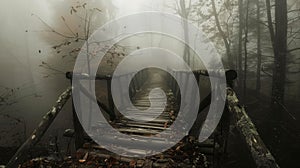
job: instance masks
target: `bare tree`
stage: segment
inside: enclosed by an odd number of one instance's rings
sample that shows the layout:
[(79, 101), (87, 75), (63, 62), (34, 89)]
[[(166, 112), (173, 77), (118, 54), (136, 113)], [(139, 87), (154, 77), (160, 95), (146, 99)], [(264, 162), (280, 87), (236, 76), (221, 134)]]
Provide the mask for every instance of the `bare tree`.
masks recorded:
[(274, 52), (275, 50), (274, 57), (273, 79), (272, 90), (272, 101), (273, 103), (277, 103), (283, 105), (284, 103), (285, 84), (286, 76), (286, 67), (287, 45), (287, 27), (288, 23), (287, 16), (287, 1), (285, 0), (276, 0), (275, 3), (275, 31)]
[(228, 58), (228, 64), (230, 68), (233, 68), (234, 66), (233, 61), (234, 63), (233, 57), (231, 53), (231, 49), (229, 40), (222, 28), (219, 18), (219, 13), (216, 8), (215, 0), (211, 0), (213, 16), (214, 16), (216, 25), (219, 32), (223, 40), (226, 50), (226, 54)]
[[(179, 0), (179, 4), (177, 0), (176, 1), (176, 11), (182, 19), (183, 28), (185, 41), (186, 42), (188, 43), (190, 39), (189, 40), (188, 29), (188, 25), (186, 21), (187, 20), (189, 19), (189, 15), (191, 10), (191, 6), (192, 4), (191, 0), (187, 1), (187, 4), (185, 0)], [(189, 45), (185, 44), (184, 45), (183, 57), (185, 61), (188, 65), (191, 65), (191, 57)]]
[(246, 7), (246, 13), (244, 32), (245, 37), (244, 42), (244, 66), (243, 83), (243, 95), (244, 99), (246, 99), (247, 87), (247, 77), (248, 61), (248, 50), (247, 46), (248, 40), (248, 30), (249, 24), (248, 26), (249, 18), (249, 0), (247, 0)]
[(256, 12), (257, 28), (257, 69), (256, 76), (257, 74), (256, 85), (256, 91), (257, 95), (259, 95), (261, 87), (261, 30), (260, 21), (261, 23), (260, 19), (261, 15), (260, 14), (261, 11), (260, 6), (260, 0), (257, 0), (256, 3), (257, 10)]
[(242, 83), (241, 85), (242, 77), (242, 62), (243, 56), (242, 58), (243, 54), (242, 52), (243, 32), (244, 24), (243, 7), (243, 0), (238, 0), (238, 4), (239, 12), (238, 11), (239, 19), (239, 26), (238, 43), (238, 54), (237, 58), (238, 60), (237, 65), (239, 80), (239, 87), (241, 91), (242, 89)]

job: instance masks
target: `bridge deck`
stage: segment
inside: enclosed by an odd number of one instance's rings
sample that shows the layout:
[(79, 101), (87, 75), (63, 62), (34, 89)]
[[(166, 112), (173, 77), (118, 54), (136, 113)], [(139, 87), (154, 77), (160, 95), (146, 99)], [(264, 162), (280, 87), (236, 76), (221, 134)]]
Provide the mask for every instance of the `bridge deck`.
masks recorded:
[[(157, 143), (165, 143), (165, 139), (156, 135), (169, 127), (176, 118), (176, 114), (179, 108), (176, 102), (173, 92), (165, 82), (163, 74), (157, 73), (151, 73), (151, 74), (140, 90), (136, 92), (132, 102), (136, 109), (130, 108), (125, 109), (130, 112), (134, 112), (135, 117), (141, 117), (145, 119), (150, 118), (156, 118), (153, 120), (148, 122), (131, 120), (123, 116), (119, 117), (113, 125), (120, 132), (124, 134), (148, 136), (154, 136)], [(172, 148), (160, 154), (159, 154), (141, 159), (136, 159), (118, 156), (109, 152), (100, 146), (92, 143), (86, 143), (82, 149), (79, 149), (82, 158), (87, 152), (102, 160), (113, 159), (117, 168), (121, 161), (123, 165), (131, 167), (155, 167), (192, 167), (193, 165), (197, 167), (207, 167), (212, 159), (213, 149), (214, 143), (211, 139), (202, 144), (190, 141), (188, 138), (185, 138)], [(128, 155), (133, 156), (138, 154), (142, 155), (148, 153), (148, 151), (137, 149), (132, 149), (128, 148), (123, 151)], [(159, 88), (164, 91), (165, 94), (155, 92), (149, 96), (150, 91), (155, 88)], [(150, 107), (150, 99), (152, 103), (151, 106), (154, 110), (149, 113), (143, 112)], [(166, 106), (162, 112), (160, 106), (166, 100)], [(138, 142), (134, 139), (134, 143), (148, 143), (146, 142)], [(129, 142), (133, 139), (122, 139)], [(203, 153), (209, 154), (207, 156), (203, 154)], [(111, 136), (107, 135), (105, 136), (109, 137)], [(166, 95), (167, 99), (165, 99)]]
[[(74, 107), (73, 110), (74, 128), (75, 132), (71, 130), (67, 134), (75, 139), (75, 145), (78, 150), (75, 157), (64, 157), (64, 159), (54, 160), (48, 157), (33, 159), (24, 163), (29, 158), (29, 154), (32, 148), (38, 143), (71, 96), (72, 91), (84, 91), (80, 85), (69, 87), (60, 95), (56, 103), (44, 116), (38, 127), (35, 129), (31, 135), (18, 150), (6, 166), (11, 167), (80, 167), (84, 168), (95, 167), (169, 167), (220, 167), (219, 158), (223, 153), (226, 148), (226, 143), (228, 132), (229, 123), (227, 117), (232, 116), (234, 124), (239, 132), (242, 139), (245, 140), (246, 145), (257, 167), (270, 167), (278, 168), (276, 161), (259, 136), (254, 125), (232, 89), (233, 80), (237, 77), (236, 73), (230, 74), (234, 71), (229, 70), (225, 72), (228, 86), (227, 91), (225, 114), (219, 125), (210, 139), (203, 143), (199, 143), (187, 137), (184, 138), (173, 147), (165, 152), (155, 155), (138, 159), (119, 156), (106, 150), (89, 139), (84, 139), (84, 133), (79, 122)], [(165, 143), (165, 138), (157, 136), (157, 133), (164, 131), (169, 127), (176, 118), (176, 113), (177, 107), (176, 103), (178, 96), (178, 90), (172, 81), (170, 86), (176, 94), (174, 95), (167, 83), (162, 82), (165, 76), (160, 73), (151, 73), (150, 77), (143, 74), (140, 76), (143, 82), (146, 76), (148, 80), (143, 86), (139, 80), (138, 82), (142, 88), (134, 86), (134, 99), (132, 99), (133, 104), (139, 109), (146, 109), (150, 106), (148, 92), (154, 88), (161, 88), (167, 96), (167, 107), (163, 110), (154, 110), (150, 113), (141, 112), (134, 109), (127, 109), (134, 111), (136, 116), (153, 118), (153, 116), (159, 115), (155, 120), (148, 122), (133, 121), (119, 115), (117, 115), (117, 119), (111, 125), (124, 134), (148, 136), (155, 136), (155, 142), (160, 143)], [(158, 106), (163, 99), (163, 94), (157, 93), (150, 95), (152, 107)], [(102, 102), (97, 102), (100, 107), (110, 114), (113, 105), (109, 86), (108, 88), (108, 99), (110, 108), (106, 107)], [(132, 157), (137, 153), (144, 154), (148, 151), (138, 150), (133, 147), (123, 150)], [(207, 76), (207, 70), (194, 71), (195, 78), (199, 80), (199, 75)], [(109, 84), (111, 81), (111, 76), (102, 76), (97, 75), (96, 80), (105, 80)], [(208, 96), (200, 102), (200, 109), (210, 104)], [(133, 139), (125, 138), (123, 140), (135, 145), (139, 143), (148, 143), (141, 139), (140, 142), (136, 141), (132, 142)], [(82, 80), (89, 80), (93, 78), (84, 74), (78, 74)], [(68, 72), (65, 76), (72, 81), (72, 73)], [(110, 143), (116, 137), (110, 137), (108, 133), (108, 139)], [(179, 72), (179, 76), (184, 75), (185, 72)], [(114, 115), (109, 117), (115, 119)], [(124, 77), (130, 77), (130, 74)]]

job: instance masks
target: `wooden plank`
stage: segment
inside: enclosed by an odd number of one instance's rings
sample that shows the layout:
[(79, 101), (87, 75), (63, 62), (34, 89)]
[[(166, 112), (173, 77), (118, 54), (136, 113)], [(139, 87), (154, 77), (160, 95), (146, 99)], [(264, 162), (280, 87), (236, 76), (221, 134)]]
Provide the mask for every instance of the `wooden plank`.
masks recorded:
[[(147, 122), (148, 123), (163, 124), (165, 124), (167, 122), (171, 122), (171, 120), (169, 119), (157, 119)], [(120, 121), (126, 123), (126, 121), (124, 120)]]
[[(146, 122), (132, 121), (124, 121), (121, 123), (120, 124), (128, 125), (126, 124), (138, 125), (143, 126), (144, 125), (149, 126), (158, 127), (162, 126), (162, 123), (150, 122)], [(173, 122), (170, 121), (168, 121), (168, 125), (169, 125)]]
[(170, 118), (170, 115), (166, 113), (162, 113), (158, 112), (154, 113), (156, 112), (143, 113), (139, 113), (133, 112), (128, 111), (130, 112), (126, 112), (132, 115), (134, 114), (134, 116), (139, 117), (150, 117), (150, 119), (154, 117), (156, 118), (157, 116), (157, 118), (166, 119)]
[(146, 135), (154, 135), (160, 133), (160, 131), (150, 129), (136, 128), (120, 128), (117, 130), (123, 133), (133, 134)]
[(126, 128), (130, 127), (131, 128), (139, 128), (150, 129), (157, 130), (161, 130), (161, 131), (166, 129), (164, 126), (164, 125), (157, 126), (149, 125), (132, 124), (127, 124), (123, 125), (124, 124), (120, 125), (121, 127)]

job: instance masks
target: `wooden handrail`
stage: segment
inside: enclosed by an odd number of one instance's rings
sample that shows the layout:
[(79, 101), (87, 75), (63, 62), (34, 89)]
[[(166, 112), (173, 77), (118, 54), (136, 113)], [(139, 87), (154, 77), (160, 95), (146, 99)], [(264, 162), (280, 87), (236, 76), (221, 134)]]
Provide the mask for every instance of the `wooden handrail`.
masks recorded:
[[(225, 73), (225, 76), (226, 80), (230, 80), (231, 81), (236, 79), (237, 77), (237, 72), (234, 70), (227, 69), (225, 70), (217, 70), (213, 71), (203, 70), (194, 70), (193, 73), (197, 75), (207, 76), (212, 75), (210, 76), (215, 77), (217, 78), (221, 76), (221, 75)], [(96, 74), (96, 76), (92, 77), (87, 74), (82, 73), (78, 73), (68, 72), (67, 71), (66, 76), (68, 79), (72, 79), (73, 74), (74, 75), (79, 79), (88, 80), (86, 79), (104, 80), (109, 80), (113, 77), (110, 75), (102, 75)], [(132, 73), (131, 73), (120, 75), (120, 77), (123, 76), (130, 75), (134, 73), (133, 71)], [(185, 71), (181, 71), (173, 70), (176, 72), (187, 72)]]
[[(263, 141), (260, 137), (255, 126), (246, 112), (244, 108), (240, 104), (235, 92), (232, 88), (228, 87), (227, 90), (226, 107), (235, 120), (234, 122), (241, 136), (244, 140), (250, 152), (255, 163), (258, 168), (279, 168), (278, 164), (276, 163), (275, 159), (271, 153), (265, 145)], [(55, 104), (43, 118), (39, 125), (25, 142), (18, 150), (5, 167), (11, 168), (18, 167), (19, 164), (23, 162), (27, 159), (26, 155), (32, 147), (38, 143), (56, 117), (62, 109), (70, 97), (72, 92), (73, 87), (68, 87), (59, 97)], [(236, 78), (236, 71), (229, 70), (224, 73), (227, 74), (229, 79), (232, 80)], [(109, 76), (97, 76), (95, 77), (101, 80), (109, 80), (112, 78)], [(199, 74), (203, 75), (208, 76), (208, 71), (197, 71), (193, 74)], [(210, 98), (208, 95), (206, 102), (202, 103), (204, 109), (209, 103)], [(100, 107), (105, 109), (106, 111), (110, 111), (108, 107), (98, 102), (97, 102)], [(91, 79), (88, 75), (79, 74), (82, 79)], [(67, 78), (72, 79), (73, 75), (71, 72), (66, 74)], [(86, 92), (84, 89), (80, 88), (81, 91)], [(89, 94), (85, 94), (86, 96)]]
[(263, 141), (260, 137), (254, 124), (251, 120), (249, 116), (247, 114), (244, 108), (240, 104), (235, 92), (230, 88), (228, 88), (227, 91), (227, 105), (229, 112), (233, 115), (237, 129), (244, 140), (258, 168), (279, 168), (278, 164), (276, 163), (275, 159), (271, 153), (265, 145)]
[[(225, 74), (225, 77), (227, 81), (232, 81), (236, 79), (237, 77), (237, 72), (234, 70), (229, 69), (221, 70), (213, 70), (207, 71), (209, 70), (204, 70), (198, 69), (200, 70), (195, 70), (191, 71), (196, 75), (207, 76), (207, 77), (212, 76), (210, 77), (218, 78), (222, 77), (223, 74)], [(189, 71), (173, 70), (171, 71), (177, 72), (188, 73)]]
[(35, 129), (31, 135), (23, 144), (17, 151), (15, 154), (10, 160), (6, 166), (8, 168), (14, 168), (18, 167), (19, 164), (25, 161), (27, 154), (32, 147), (37, 144), (48, 129), (49, 128), (51, 124), (62, 109), (70, 97), (72, 92), (72, 88), (68, 87), (59, 97), (55, 104), (44, 116), (38, 127)]
[(73, 77), (74, 76), (78, 79), (85, 80), (89, 80), (93, 79), (98, 80), (110, 80), (113, 78), (109, 75), (101, 75), (97, 74), (96, 76), (92, 77), (87, 74), (82, 73), (78, 73), (68, 72), (66, 74), (66, 78), (71, 80)]

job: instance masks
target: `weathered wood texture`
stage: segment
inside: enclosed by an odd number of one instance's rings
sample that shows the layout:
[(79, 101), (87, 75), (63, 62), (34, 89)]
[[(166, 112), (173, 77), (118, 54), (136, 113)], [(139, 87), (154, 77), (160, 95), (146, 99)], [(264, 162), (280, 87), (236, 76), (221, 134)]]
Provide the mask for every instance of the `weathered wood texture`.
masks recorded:
[[(118, 131), (124, 134), (128, 134), (133, 136), (137, 135), (148, 136), (154, 136), (155, 140), (151, 143), (154, 151), (160, 148), (162, 144), (168, 144), (171, 142), (166, 142), (166, 139), (156, 135), (160, 134), (171, 138), (172, 134), (162, 132), (169, 128), (176, 118), (179, 108), (177, 100), (178, 87), (175, 81), (167, 77), (165, 73), (153, 71), (147, 75), (146, 82), (138, 82), (142, 84), (142, 88), (135, 88), (137, 84), (129, 85), (134, 88), (134, 89), (132, 103), (137, 108), (126, 107), (126, 110), (134, 113), (136, 117), (150, 118), (154, 118), (156, 119), (146, 122), (136, 121), (128, 119), (124, 116), (120, 116), (113, 124)], [(145, 149), (138, 149), (132, 148), (133, 142), (137, 147), (148, 142), (147, 138), (138, 140), (119, 137), (115, 137), (108, 132), (106, 136), (100, 135), (102, 139), (113, 144), (117, 141), (127, 145), (127, 149), (123, 151), (128, 155), (135, 156), (138, 154), (146, 154), (152, 152)], [(212, 163), (214, 155), (214, 148), (215, 146), (214, 139), (210, 139), (202, 144), (197, 144), (197, 148), (189, 151), (201, 156), (205, 154), (207, 163)], [(167, 96), (165, 108), (161, 110), (161, 103), (165, 101), (165, 98), (163, 94), (157, 93), (149, 95), (150, 91), (155, 88), (159, 88), (164, 91), (165, 95)], [(182, 162), (185, 160), (183, 154), (178, 156), (174, 153), (174, 155), (163, 155), (167, 161), (169, 159), (171, 160), (177, 157), (183, 159), (174, 159), (177, 161)], [(115, 157), (110, 154), (105, 155), (105, 150), (99, 150), (95, 153), (103, 158)], [(154, 110), (149, 113), (143, 111), (151, 106)], [(117, 156), (116, 159), (122, 162), (124, 157)], [(183, 77), (184, 72), (179, 72), (175, 74)], [(155, 167), (154, 164), (158, 164), (155, 158), (152, 166)], [(194, 162), (190, 162), (187, 167), (191, 167)], [(99, 129), (96, 124), (92, 129)], [(184, 77), (192, 77), (192, 75)], [(164, 81), (168, 78), (167, 82)], [(131, 159), (127, 160), (131, 162)]]
[(240, 104), (235, 92), (230, 88), (228, 88), (227, 91), (227, 98), (228, 108), (229, 110), (232, 114), (235, 120), (236, 121), (234, 121), (238, 130), (242, 137), (245, 141), (254, 161), (255, 161), (257, 167), (260, 168), (279, 168), (274, 158), (263, 142), (258, 133), (255, 126), (249, 117), (246, 113), (245, 109)]
[[(159, 81), (148, 79), (150, 81), (145, 83), (152, 87), (147, 87), (140, 82), (136, 82), (133, 86), (136, 87), (137, 83), (141, 83), (138, 85), (143, 85), (144, 89), (135, 88), (136, 92), (133, 103), (136, 107), (140, 107), (142, 109), (146, 108), (150, 106), (148, 94), (153, 87), (160, 87), (165, 92), (168, 97), (167, 101), (167, 105), (163, 111), (154, 111), (151, 114), (139, 113), (135, 111), (138, 116), (152, 117), (148, 115), (155, 115), (160, 114), (156, 119), (150, 122), (144, 123), (129, 120), (123, 117), (119, 118), (115, 124), (117, 129), (124, 134), (139, 135), (139, 134), (146, 135), (154, 135), (168, 128), (176, 118), (176, 113), (178, 106), (176, 105), (177, 89), (173, 89), (172, 87), (176, 88), (176, 84), (174, 82), (169, 85), (165, 83), (163, 86), (161, 82), (165, 77), (161, 75), (158, 79), (156, 75), (155, 79)], [(239, 105), (239, 101), (234, 91), (230, 87), (227, 90), (227, 104), (228, 112), (232, 115), (235, 120), (234, 122), (246, 144), (258, 168), (276, 168), (280, 167), (276, 163), (274, 158), (261, 139), (253, 123), (246, 113), (244, 108)], [(63, 107), (71, 95), (71, 88), (68, 88), (65, 92), (61, 94), (56, 104), (44, 117), (39, 126), (21, 147), (9, 162), (7, 167), (16, 167), (26, 159), (26, 156), (32, 147), (39, 141)], [(210, 139), (205, 143), (198, 145), (198, 150), (199, 154), (214, 155), (215, 141), (214, 139)], [(155, 106), (157, 102), (161, 102), (163, 100), (162, 95), (154, 95), (153, 100), (153, 106)], [(236, 78), (236, 73), (229, 71), (225, 72), (227, 80)], [(107, 107), (101, 103), (97, 102), (100, 107), (110, 112), (111, 108)], [(199, 71), (195, 73), (197, 77), (200, 74), (209, 74), (205, 71), (201, 72)], [(130, 150), (126, 152), (134, 154), (141, 151)], [(86, 91), (79, 86), (77, 89), (85, 94)], [(226, 127), (223, 131), (228, 132), (230, 130), (221, 123), (221, 127)], [(208, 95), (206, 104), (209, 104), (210, 97)], [(226, 144), (222, 144), (220, 145), (226, 148)], [(101, 150), (96, 153), (101, 155)], [(158, 142), (163, 143), (158, 141), (162, 138), (157, 138)], [(226, 132), (224, 138), (227, 139)], [(86, 134), (81, 134), (82, 138)], [(124, 141), (129, 141), (131, 140), (124, 139)], [(137, 110), (135, 109), (126, 109), (129, 110)], [(79, 124), (79, 120), (75, 122)], [(78, 132), (75, 128), (75, 133)], [(112, 141), (112, 138), (107, 140)], [(213, 161), (214, 159), (207, 159)], [(106, 157), (110, 157), (109, 155), (105, 156)], [(225, 115), (229, 117), (229, 114)], [(230, 123), (227, 120), (226, 123)], [(142, 140), (141, 143), (145, 143)]]
[(8, 168), (14, 168), (19, 166), (17, 165), (23, 162), (27, 159), (27, 155), (31, 148), (38, 143), (56, 117), (62, 109), (68, 100), (70, 98), (72, 89), (69, 87), (60, 95), (56, 103), (48, 112), (43, 118), (38, 127), (33, 132), (29, 138), (23, 144), (18, 150), (6, 166)]

